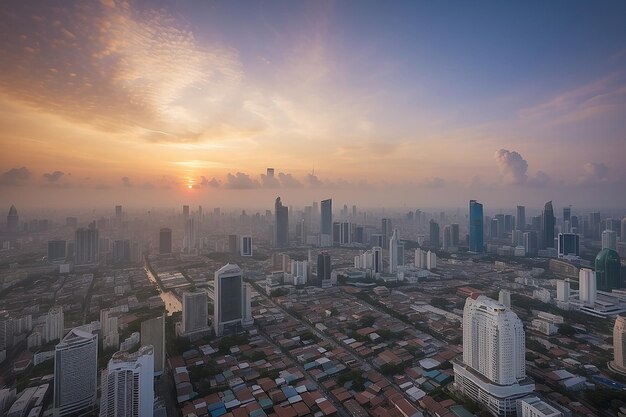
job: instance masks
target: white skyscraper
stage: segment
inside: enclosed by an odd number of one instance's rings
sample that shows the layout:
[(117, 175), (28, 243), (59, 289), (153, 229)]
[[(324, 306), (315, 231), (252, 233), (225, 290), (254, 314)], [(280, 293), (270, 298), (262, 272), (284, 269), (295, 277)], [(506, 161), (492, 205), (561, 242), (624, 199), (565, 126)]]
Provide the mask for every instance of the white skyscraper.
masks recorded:
[(437, 267), (437, 258), (436, 253), (429, 250), (426, 254), (426, 269), (430, 271), (430, 270), (438, 268)]
[(530, 394), (534, 389), (534, 384), (526, 378), (525, 363), (525, 335), (522, 322), (514, 312), (496, 301), (484, 296), (473, 294), (466, 300), (463, 317), (463, 361), (454, 361), (455, 382), (460, 391), (474, 400), (483, 403), (495, 415), (504, 416), (513, 414), (516, 409), (516, 400)]
[(84, 411), (93, 410), (97, 401), (97, 370), (98, 340), (97, 335), (74, 327), (55, 348), (54, 371), (54, 416), (63, 416)]
[(392, 236), (389, 242), (389, 272), (393, 274), (397, 272), (398, 262), (398, 230), (394, 229)]
[(64, 328), (64, 317), (63, 308), (60, 306), (56, 306), (51, 308), (46, 316), (45, 315), (44, 328), (45, 338), (46, 342), (56, 340), (60, 340), (63, 338)]
[(241, 269), (236, 264), (227, 264), (215, 272), (214, 285), (215, 292), (214, 307), (214, 315), (213, 319), (215, 332), (218, 336), (224, 333), (225, 328), (242, 326), (250, 324), (251, 320), (250, 308), (250, 288), (244, 283)]
[(511, 295), (510, 291), (502, 289), (501, 289), (499, 293), (499, 303), (509, 308), (511, 307)]
[(291, 260), (291, 272), (293, 279), (293, 285), (306, 285), (308, 280), (308, 261), (301, 261)]
[(517, 417), (561, 417), (564, 415), (551, 405), (535, 396), (530, 396), (517, 401)]
[(252, 237), (248, 235), (245, 235), (241, 237), (240, 248), (240, 252), (241, 256), (246, 256), (248, 257), (253, 255), (252, 242)]
[(209, 330), (208, 324), (208, 299), (205, 291), (198, 291), (194, 292), (184, 292), (183, 295), (182, 307), (183, 311), (182, 330), (183, 335), (189, 335), (196, 333), (204, 332)]
[(580, 300), (586, 304), (591, 305), (595, 303), (597, 295), (596, 282), (596, 275), (594, 271), (585, 268), (581, 268), (579, 272), (579, 288), (580, 292), (579, 296)]
[(614, 250), (617, 250), (617, 236), (616, 231), (612, 230), (604, 230), (602, 233), (602, 249), (606, 249), (606, 248)]
[(103, 345), (104, 349), (109, 348), (119, 349), (118, 317), (108, 309), (102, 309), (100, 312), (100, 316), (101, 332), (103, 340)]
[(558, 280), (557, 283), (557, 301), (562, 302), (568, 302), (570, 297), (570, 282), (567, 280)]
[(152, 345), (142, 347), (136, 352), (132, 354), (124, 351), (116, 352), (109, 361), (107, 369), (102, 372), (101, 385), (102, 394), (101, 398), (100, 417), (152, 417), (154, 405), (154, 353)]
[(195, 219), (192, 217), (185, 219), (185, 229), (183, 241), (183, 249), (185, 252), (189, 252), (197, 247), (197, 238), (196, 227), (197, 225)]
[(425, 269), (426, 267), (427, 262), (426, 258), (427, 254), (426, 252), (419, 248), (415, 249), (415, 254), (414, 265), (416, 268)]

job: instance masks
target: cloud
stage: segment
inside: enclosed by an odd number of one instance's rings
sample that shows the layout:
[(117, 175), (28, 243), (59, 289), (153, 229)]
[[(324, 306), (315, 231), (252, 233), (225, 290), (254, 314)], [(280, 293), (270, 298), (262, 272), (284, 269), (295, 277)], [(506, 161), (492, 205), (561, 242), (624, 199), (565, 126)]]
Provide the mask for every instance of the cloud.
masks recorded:
[(221, 184), (221, 182), (214, 177), (212, 177), (209, 181), (205, 176), (201, 176), (201, 180), (200, 185), (206, 187), (219, 188)]
[(228, 172), (225, 187), (232, 189), (251, 189), (258, 188), (262, 185), (258, 181), (253, 179), (247, 174), (240, 172), (238, 172), (234, 175)]
[(282, 173), (282, 172), (278, 174), (278, 177), (280, 181), (281, 186), (285, 188), (297, 188), (302, 186), (302, 183), (298, 180), (291, 175), (293, 174), (286, 173)]
[(65, 176), (64, 172), (59, 171), (55, 171), (51, 173), (44, 173), (43, 176), (47, 181), (52, 182), (57, 182), (64, 174)]
[(512, 152), (505, 149), (499, 149), (494, 155), (497, 164), (506, 184), (512, 185), (525, 184), (528, 178), (527, 175), (528, 163), (518, 152), (512, 151)]
[(122, 183), (124, 187), (132, 187), (132, 184), (130, 178), (126, 176), (125, 176), (121, 178)]
[(592, 162), (588, 162), (583, 165), (583, 173), (578, 179), (579, 184), (586, 185), (591, 185), (606, 182), (608, 179), (609, 168), (603, 163)]
[(529, 178), (528, 183), (529, 185), (540, 188), (544, 187), (548, 185), (550, 181), (550, 178), (548, 174), (541, 170), (536, 173), (535, 177)]
[(31, 178), (31, 172), (25, 167), (23, 166), (19, 168), (12, 168), (5, 172), (0, 175), (0, 184), (9, 185), (20, 185), (25, 182)]
[(281, 184), (279, 180), (274, 176), (269, 176), (265, 174), (260, 174), (261, 180), (261, 184), (263, 188), (279, 188)]
[(149, 182), (145, 182), (138, 187), (141, 188), (145, 190), (151, 190), (155, 188), (153, 184)]
[(321, 187), (325, 184), (314, 174), (310, 173), (311, 174), (307, 174), (305, 181), (306, 184), (311, 187)]
[(446, 185), (446, 181), (442, 178), (438, 177), (433, 177), (435, 178), (429, 178), (423, 181), (420, 185), (427, 188), (442, 188)]

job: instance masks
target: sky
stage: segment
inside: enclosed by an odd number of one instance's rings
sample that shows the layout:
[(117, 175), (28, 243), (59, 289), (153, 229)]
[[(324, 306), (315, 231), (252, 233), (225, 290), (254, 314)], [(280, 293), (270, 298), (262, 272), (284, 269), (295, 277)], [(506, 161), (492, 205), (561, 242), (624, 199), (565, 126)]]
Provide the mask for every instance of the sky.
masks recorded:
[[(532, 1), (528, 2), (314, 1), (102, 1), (65, 1), (4, 2), (0, 3), (0, 205), (63, 207), (111, 204), (167, 206), (185, 203), (240, 207), (271, 207), (277, 194), (289, 205), (302, 205), (324, 198), (371, 207), (464, 207), (471, 197), (493, 207), (542, 206), (546, 200), (583, 207), (626, 207), (626, 2)], [(265, 176), (267, 167), (275, 168), (275, 178)]]

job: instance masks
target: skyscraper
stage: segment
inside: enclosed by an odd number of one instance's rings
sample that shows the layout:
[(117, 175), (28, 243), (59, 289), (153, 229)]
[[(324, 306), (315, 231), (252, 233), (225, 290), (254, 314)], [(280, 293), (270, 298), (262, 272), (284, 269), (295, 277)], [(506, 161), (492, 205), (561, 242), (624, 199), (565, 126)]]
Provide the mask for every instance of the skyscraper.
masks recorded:
[(452, 243), (452, 247), (458, 248), (460, 241), (459, 224), (455, 223), (451, 224)]
[(399, 244), (398, 235), (398, 230), (394, 229), (392, 236), (389, 243), (389, 272), (393, 274), (397, 272), (398, 262), (398, 242)]
[(116, 222), (120, 225), (122, 221), (122, 206), (120, 205), (116, 205), (115, 208), (115, 214)]
[(579, 256), (579, 235), (572, 233), (559, 233), (558, 238), (558, 257), (571, 256)]
[(101, 396), (100, 417), (121, 417), (125, 416), (152, 417), (154, 406), (154, 348), (150, 345), (142, 346), (135, 354), (122, 351), (114, 353), (108, 363), (107, 369), (102, 372), (101, 385), (102, 394)]
[(249, 257), (253, 255), (252, 242), (252, 237), (249, 235), (245, 235), (241, 237), (240, 252), (241, 256)]
[(181, 328), (183, 335), (188, 335), (205, 332), (209, 329), (208, 324), (208, 301), (206, 291), (197, 291), (195, 292), (184, 292), (182, 298), (182, 308), (183, 312), (182, 327)]
[(44, 320), (44, 338), (46, 342), (57, 340), (61, 340), (64, 335), (64, 314), (62, 306), (55, 306), (50, 309)]
[(602, 249), (606, 249), (617, 250), (617, 236), (616, 231), (612, 230), (604, 230), (602, 233), (601, 237), (602, 241)]
[(389, 239), (391, 238), (392, 230), (392, 224), (391, 219), (387, 218), (382, 218), (381, 223), (381, 227), (383, 239), (383, 248), (385, 249), (389, 249)]
[(323, 281), (330, 281), (332, 268), (331, 263), (331, 258), (329, 253), (325, 252), (318, 253), (317, 262), (317, 277), (321, 286)]
[(614, 360), (609, 364), (609, 368), (623, 374), (626, 374), (626, 317), (620, 314), (616, 319), (614, 324), (613, 333)]
[(197, 248), (197, 234), (196, 225), (197, 227), (196, 220), (192, 217), (190, 217), (185, 219), (185, 225), (183, 243), (183, 250), (187, 253)]
[(332, 199), (321, 200), (321, 226), (320, 230), (321, 234), (321, 247), (330, 246), (332, 243), (333, 226), (332, 209)]
[[(382, 260), (383, 251), (382, 247), (378, 246), (374, 246), (372, 249), (373, 255), (373, 272), (375, 273), (379, 273), (382, 271), (383, 265), (383, 258)], [(330, 266), (330, 256), (328, 256), (328, 261)], [(319, 257), (318, 259), (318, 272), (319, 270)]]
[(523, 239), (526, 256), (527, 255), (533, 256), (537, 254), (538, 247), (537, 236), (537, 232), (533, 231), (523, 232)]
[(93, 410), (97, 402), (97, 372), (98, 340), (97, 335), (74, 327), (55, 348), (54, 369), (54, 416), (63, 416), (72, 415)]
[(49, 240), (48, 243), (48, 262), (52, 263), (55, 262), (61, 262), (65, 260), (66, 256), (66, 240)]
[(281, 248), (282, 247), (287, 247), (289, 242), (288, 237), (288, 207), (283, 205), (281, 201), (280, 197), (277, 197), (275, 203), (275, 239), (274, 241), (275, 247)]
[(597, 286), (597, 289), (601, 291), (610, 291), (614, 289), (621, 289), (621, 284), (620, 271), (621, 267), (619, 254), (615, 250), (607, 249), (602, 249), (595, 258), (595, 270)]
[(621, 233), (620, 238), (621, 242), (626, 242), (626, 217), (621, 220)]
[(190, 216), (190, 212), (189, 205), (183, 205), (183, 216), (184, 220), (187, 220), (189, 217)]
[(475, 200), (470, 200), (469, 207), (470, 216), (469, 237), (469, 251), (475, 253), (482, 253), (484, 250), (484, 233), (483, 220), (484, 222), (483, 213), (483, 205)]
[(517, 208), (516, 217), (516, 229), (519, 230), (525, 230), (526, 225), (525, 206), (519, 206), (518, 204)]
[(433, 220), (431, 220), (429, 224), (429, 231), (430, 231), (429, 235), (430, 247), (435, 249), (440, 247), (440, 231), (439, 224), (437, 223)]
[(238, 253), (239, 249), (238, 245), (239, 245), (238, 239), (238, 235), (232, 234), (228, 236), (228, 250), (231, 255), (235, 255)]
[(130, 241), (127, 239), (123, 239), (121, 240), (114, 240), (112, 248), (112, 260), (114, 264), (125, 264), (130, 263), (131, 259), (131, 252)]
[(554, 236), (555, 220), (553, 208), (551, 200), (545, 204), (542, 219), (542, 226), (543, 230), (542, 235), (542, 248), (554, 248)]
[(92, 223), (89, 228), (80, 228), (75, 231), (75, 244), (74, 248), (75, 252), (75, 265), (90, 265), (98, 263), (99, 247), (99, 235), (98, 231), (95, 227), (95, 224)]
[(214, 273), (214, 288), (215, 292), (214, 307), (214, 330), (217, 336), (224, 334), (224, 332), (230, 329), (236, 330), (242, 326), (246, 326), (252, 322), (250, 307), (250, 289), (247, 284), (243, 282), (243, 277), (241, 269), (236, 264), (227, 264)]
[(159, 235), (159, 254), (172, 254), (172, 230), (169, 228), (161, 228)]
[(507, 416), (515, 413), (517, 399), (524, 397), (534, 391), (534, 383), (526, 378), (525, 361), (525, 335), (522, 322), (516, 314), (504, 305), (482, 295), (473, 294), (466, 300), (463, 316), (463, 360), (454, 362), (455, 383), (460, 391), (474, 400), (486, 406), (492, 414), (499, 416)]
[(452, 229), (450, 225), (445, 225), (443, 231), (443, 250), (445, 251), (449, 251), (452, 246)]
[(19, 231), (19, 217), (16, 209), (14, 205), (12, 205), (8, 213), (7, 218), (7, 224), (6, 229), (8, 234), (17, 234)]
[(597, 285), (596, 276), (594, 271), (585, 268), (581, 268), (579, 272), (579, 297), (580, 301), (585, 303), (585, 304), (593, 306), (596, 301), (597, 295)]
[(165, 313), (164, 315), (147, 320), (141, 322), (141, 329), (140, 334), (142, 347), (143, 346), (151, 345), (153, 347), (154, 357), (154, 375), (156, 376), (160, 375), (164, 372), (165, 368)]

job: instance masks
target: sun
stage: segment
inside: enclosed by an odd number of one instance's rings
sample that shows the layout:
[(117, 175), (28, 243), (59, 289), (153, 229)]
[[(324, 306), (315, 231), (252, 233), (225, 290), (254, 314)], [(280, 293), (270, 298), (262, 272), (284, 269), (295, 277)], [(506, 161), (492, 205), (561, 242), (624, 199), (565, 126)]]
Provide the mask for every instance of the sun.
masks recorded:
[(190, 184), (186, 187), (189, 189), (192, 189), (193, 186)]

